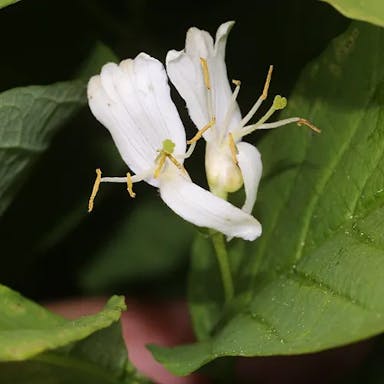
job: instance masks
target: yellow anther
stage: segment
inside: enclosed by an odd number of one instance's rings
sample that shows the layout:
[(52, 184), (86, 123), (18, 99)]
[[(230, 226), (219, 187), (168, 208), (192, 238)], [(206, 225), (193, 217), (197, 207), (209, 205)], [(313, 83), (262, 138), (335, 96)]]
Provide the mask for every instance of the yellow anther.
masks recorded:
[(183, 164), (182, 164), (173, 156), (171, 154), (167, 154), (167, 156), (169, 159), (177, 168), (186, 173), (186, 169), (184, 168)]
[(321, 133), (321, 130), (314, 125), (309, 121), (305, 119), (301, 118), (301, 119), (297, 121), (297, 123), (299, 126), (304, 125), (308, 127), (313, 130), (313, 131), (317, 133)]
[(265, 100), (267, 98), (268, 94), (268, 92), (271, 80), (273, 69), (273, 65), (270, 65), (267, 76), (264, 86), (263, 92), (261, 96), (261, 100)]
[(97, 194), (101, 180), (101, 175), (102, 173), (100, 169), (96, 169), (96, 175), (97, 175), (94, 183), (90, 198), (89, 199), (88, 208), (88, 212), (91, 212), (93, 209), (94, 204), (94, 200)]
[(133, 191), (133, 184), (131, 174), (128, 172), (126, 176), (127, 178), (127, 190), (131, 198), (135, 198), (136, 194)]
[(204, 80), (205, 85), (208, 90), (212, 89), (211, 88), (211, 85), (209, 72), (207, 60), (203, 58), (200, 58), (200, 61), (202, 68)]
[(182, 163), (181, 163), (170, 153), (164, 150), (161, 150), (159, 155), (156, 160), (158, 164), (154, 172), (154, 178), (158, 178), (162, 169), (163, 169), (165, 162), (167, 158), (179, 169), (184, 172), (186, 172), (186, 171)]
[(237, 156), (238, 152), (235, 141), (234, 140), (233, 136), (231, 132), (229, 132), (228, 135), (229, 141), (229, 145), (231, 153), (232, 158), (234, 163), (237, 165), (238, 165), (238, 161)]
[(232, 83), (237, 87), (239, 87), (241, 85), (241, 81), (239, 80), (232, 79)]
[(161, 171), (165, 163), (167, 156), (167, 152), (166, 154), (163, 150), (159, 155), (157, 160), (158, 164), (158, 165), (154, 172), (154, 177), (155, 179), (159, 177)]
[(187, 141), (187, 144), (191, 144), (198, 141), (206, 131), (210, 128), (215, 125), (216, 121), (216, 119), (214, 116), (209, 123), (205, 125), (202, 129), (199, 130), (193, 138)]

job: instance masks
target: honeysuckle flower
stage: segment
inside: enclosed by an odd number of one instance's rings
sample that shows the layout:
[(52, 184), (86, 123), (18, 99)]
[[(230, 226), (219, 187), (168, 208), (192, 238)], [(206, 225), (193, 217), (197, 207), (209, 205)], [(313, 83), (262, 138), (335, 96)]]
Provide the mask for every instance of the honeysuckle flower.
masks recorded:
[(133, 184), (142, 180), (159, 189), (161, 198), (172, 210), (186, 220), (198, 226), (212, 228), (230, 237), (238, 237), (248, 240), (253, 240), (261, 234), (261, 227), (258, 221), (250, 215), (192, 182), (183, 165), (186, 155), (186, 144), (185, 131), (175, 106), (171, 99), (166, 73), (162, 64), (157, 60), (141, 52), (135, 59), (124, 60), (120, 64), (108, 63), (102, 69), (100, 75), (91, 78), (88, 85), (88, 97), (90, 109), (96, 118), (109, 130), (122, 158), (134, 174), (127, 173), (127, 177), (101, 177), (101, 171), (97, 169), (97, 177), (90, 201), (89, 210), (92, 210), (94, 198), (100, 182), (126, 182), (128, 191), (134, 198)]
[(167, 55), (166, 62), (168, 76), (186, 103), (191, 119), (199, 130), (197, 134), (189, 143), (193, 145), (202, 135), (206, 141), (206, 152), (205, 163), (208, 182), (211, 190), (216, 194), (225, 198), (228, 193), (237, 191), (244, 184), (246, 196), (245, 202), (242, 208), (246, 213), (251, 213), (255, 202), (259, 183), (262, 172), (262, 164), (260, 154), (256, 147), (241, 140), (256, 129), (266, 129), (273, 128), (294, 122), (307, 125), (313, 129), (318, 130), (310, 123), (304, 119), (296, 117), (272, 123), (265, 123), (276, 110), (283, 109), (286, 105), (286, 99), (280, 96), (276, 96), (272, 106), (266, 114), (255, 124), (247, 125), (257, 111), (261, 104), (267, 97), (272, 71), (271, 65), (266, 81), (263, 92), (248, 114), (242, 117), (236, 99), (240, 89), (240, 81), (233, 80), (236, 89), (232, 92), (228, 79), (225, 61), (225, 54), (227, 38), (234, 22), (230, 21), (223, 24), (218, 28), (215, 41), (209, 33), (194, 27), (188, 30), (186, 38), (185, 49), (180, 51), (170, 50)]

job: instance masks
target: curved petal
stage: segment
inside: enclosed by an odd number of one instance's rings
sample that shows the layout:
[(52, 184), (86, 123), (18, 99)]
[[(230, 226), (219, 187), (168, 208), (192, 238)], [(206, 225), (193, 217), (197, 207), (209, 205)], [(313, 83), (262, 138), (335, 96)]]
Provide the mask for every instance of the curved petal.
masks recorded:
[(221, 24), (218, 29), (216, 33), (215, 46), (215, 54), (222, 57), (224, 60), (225, 56), (226, 44), (229, 33), (234, 25), (236, 23), (233, 21), (228, 21), (228, 22)]
[[(183, 51), (178, 51), (172, 50), (167, 53), (166, 60), (167, 72), (171, 81), (179, 93), (186, 102), (189, 114), (191, 119), (198, 129), (202, 128), (209, 122), (210, 118), (207, 106), (207, 94), (199, 59), (196, 59), (188, 55)], [(204, 136), (209, 136), (209, 132)]]
[(237, 145), (238, 152), (237, 156), (238, 162), (239, 167), (241, 171), (243, 179), (246, 198), (242, 210), (247, 213), (251, 213), (253, 209), (254, 204), (256, 200), (257, 192), (262, 173), (262, 167), (261, 156), (259, 152), (256, 147), (248, 143), (244, 142), (239, 142)]
[[(154, 162), (158, 154), (157, 150), (162, 148), (162, 142), (166, 139), (172, 140), (175, 144), (175, 155), (185, 155), (185, 131), (175, 106), (170, 97), (170, 92), (164, 67), (159, 61), (141, 52), (134, 60), (129, 59), (121, 62), (119, 66), (110, 62), (103, 67), (100, 75), (92, 77), (88, 85), (88, 97), (91, 110), (97, 119), (109, 130), (122, 157), (133, 172), (140, 174), (154, 167)], [(156, 186), (158, 181), (152, 179), (147, 181)]]
[(171, 172), (164, 172), (160, 178), (160, 195), (164, 202), (176, 213), (184, 219), (198, 226), (212, 228), (224, 234), (229, 237), (238, 237), (252, 241), (261, 235), (261, 225), (255, 218), (224, 200), (214, 195), (210, 192), (200, 187), (179, 173)]
[[(215, 48), (214, 46), (215, 56), (215, 60), (212, 65), (212, 70), (215, 74), (213, 79), (214, 83), (215, 97), (216, 110), (220, 111), (218, 120), (222, 127), (221, 131), (222, 137), (228, 132), (232, 131), (239, 127), (241, 119), (241, 114), (237, 102), (232, 103), (232, 92), (230, 84), (228, 80), (227, 70), (225, 62), (226, 44), (230, 32), (235, 23), (234, 21), (229, 21), (220, 25), (216, 33)], [(233, 109), (232, 110), (228, 117), (227, 115), (229, 108)], [(227, 121), (223, 121), (227, 118)]]
[[(224, 136), (228, 131), (236, 129), (240, 125), (241, 115), (237, 103), (232, 103), (232, 90), (228, 80), (225, 62), (225, 49), (227, 37), (234, 22), (228, 22), (221, 25), (217, 31), (215, 44), (210, 35), (205, 31), (195, 28), (190, 28), (187, 33), (185, 51), (169, 51), (166, 61), (169, 78), (185, 101), (191, 118), (199, 130), (210, 121), (208, 95), (204, 82), (203, 72), (201, 67), (200, 58), (205, 58), (207, 61), (211, 86), (212, 112), (216, 119), (216, 127), (208, 130), (203, 136), (208, 140), (213, 140)], [(213, 133), (216, 128), (216, 134)]]
[(187, 55), (194, 57), (198, 59), (201, 57), (205, 58), (213, 56), (214, 52), (214, 42), (212, 36), (208, 32), (199, 29), (195, 27), (191, 27), (187, 32), (186, 38), (186, 42), (185, 51)]

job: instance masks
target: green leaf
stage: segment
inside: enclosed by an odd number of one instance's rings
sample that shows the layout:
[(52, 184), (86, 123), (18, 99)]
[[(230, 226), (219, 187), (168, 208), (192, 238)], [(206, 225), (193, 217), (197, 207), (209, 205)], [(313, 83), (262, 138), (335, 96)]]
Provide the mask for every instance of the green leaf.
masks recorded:
[(47, 148), (51, 141), (53, 134), (85, 104), (85, 84), (81, 81), (69, 81), (46, 86), (33, 86), (11, 89), (0, 94), (0, 215), (4, 212), (14, 197), (34, 160)]
[(381, 0), (320, 0), (330, 4), (334, 7), (341, 13), (345, 16), (354, 19), (366, 21), (371, 23), (377, 25), (384, 27), (384, 2)]
[[(91, 52), (89, 57), (83, 64), (78, 76), (85, 80), (77, 80), (58, 83), (46, 86), (33, 86), (11, 89), (0, 94), (0, 215), (4, 212), (13, 199), (20, 186), (21, 182), (26, 176), (31, 166), (41, 153), (47, 149), (50, 144), (55, 133), (77, 113), (79, 109), (86, 104), (85, 88), (87, 79), (99, 71), (102, 64), (108, 61), (116, 61), (116, 57), (110, 49), (101, 43), (97, 43)], [(78, 212), (70, 212), (70, 220), (80, 217)]]
[(16, 3), (17, 2), (21, 0), (0, 0), (0, 9), (12, 4)]
[(82, 65), (78, 73), (78, 78), (83, 78), (88, 81), (90, 77), (100, 72), (102, 66), (109, 62), (119, 62), (118, 58), (114, 52), (107, 46), (101, 42), (98, 41), (90, 52), (89, 56)]
[(109, 242), (98, 250), (93, 261), (80, 273), (81, 284), (87, 292), (100, 292), (117, 287), (122, 286), (128, 282), (135, 282), (144, 280), (155, 279), (175, 271), (183, 261), (187, 259), (188, 249), (194, 232), (193, 227), (174, 214), (170, 209), (158, 200), (143, 202), (132, 200), (128, 204), (135, 205), (135, 210), (118, 226), (117, 230), (113, 233)]
[(29, 360), (20, 362), (0, 363), (0, 382), (5, 383), (44, 383), (67, 384), (79, 383), (86, 384), (140, 384), (149, 383), (149, 381), (141, 377), (127, 359), (127, 354), (119, 323), (115, 323), (104, 329), (97, 331), (88, 337), (66, 348), (38, 355)]
[(321, 135), (311, 133), (307, 128), (294, 126), (282, 128), (266, 135), (260, 146), (264, 164), (264, 177), (262, 181), (256, 211), (263, 225), (263, 236), (255, 242), (246, 244), (240, 256), (241, 261), (234, 273), (237, 294), (235, 302), (221, 314), (218, 321), (211, 317), (203, 331), (211, 335), (199, 343), (167, 349), (151, 346), (154, 356), (175, 374), (184, 375), (220, 356), (288, 355), (313, 352), (353, 342), (384, 331), (384, 235), (382, 229), (384, 213), (384, 49), (384, 30), (364, 23), (354, 22), (346, 33), (334, 40), (322, 55), (305, 70), (288, 104), (283, 116), (305, 116), (322, 129)]
[(118, 322), (122, 311), (126, 309), (123, 297), (114, 296), (108, 302), (103, 310), (94, 315), (86, 316), (70, 321), (55, 315), (4, 286), (0, 286), (0, 362), (0, 381), (6, 383), (10, 382), (27, 383), (39, 382), (66, 383), (80, 382), (85, 383), (126, 383), (143, 382), (129, 362), (126, 349)]
[[(37, 248), (39, 251), (49, 248), (53, 248), (87, 216), (86, 207), (89, 196), (89, 191), (86, 195), (80, 188), (76, 202), (73, 195), (68, 195), (65, 190), (66, 180), (58, 180), (55, 186), (56, 190), (63, 191), (59, 194), (56, 193), (56, 197), (62, 201), (66, 200), (70, 200), (70, 206), (66, 206), (63, 211), (59, 205), (52, 207), (51, 216), (55, 218), (55, 222), (48, 223), (48, 227), (40, 228), (40, 232), (41, 240), (35, 233), (33, 238), (39, 241)], [(92, 76), (100, 72), (102, 66), (108, 62), (117, 62), (118, 58), (110, 48), (100, 42), (97, 42), (82, 65), (76, 77), (87, 81)], [(97, 137), (92, 136), (92, 142), (87, 141), (86, 145), (94, 151), (100, 154), (110, 155), (110, 152), (117, 150), (112, 142), (106, 144), (103, 136), (103, 143), (97, 142)], [(92, 131), (87, 132), (88, 127), (84, 127), (83, 135), (79, 134), (78, 129), (67, 132), (66, 142), (76, 141), (80, 141), (92, 133), (95, 128), (92, 126)], [(55, 162), (59, 156), (66, 156), (68, 150), (64, 144), (54, 150), (49, 165), (51, 170), (53, 165), (59, 167)], [(85, 152), (75, 147), (71, 158), (74, 162), (79, 161), (86, 164), (85, 157)], [(42, 180), (38, 179), (34, 182), (41, 185)], [(54, 194), (47, 187), (48, 195)], [(96, 120), (92, 120), (94, 124), (92, 125), (97, 125)], [(84, 104), (86, 103), (85, 94), (84, 92)], [(119, 156), (119, 164), (121, 163)], [(102, 197), (98, 196), (99, 200)]]
[(26, 359), (43, 352), (67, 345), (75, 341), (83, 339), (96, 331), (107, 327), (113, 323), (119, 320), (122, 311), (125, 310), (124, 297), (113, 296), (108, 302), (104, 310), (97, 314), (83, 317), (73, 321), (68, 321), (60, 317), (53, 314), (8, 288), (0, 285), (0, 361), (17, 361)]

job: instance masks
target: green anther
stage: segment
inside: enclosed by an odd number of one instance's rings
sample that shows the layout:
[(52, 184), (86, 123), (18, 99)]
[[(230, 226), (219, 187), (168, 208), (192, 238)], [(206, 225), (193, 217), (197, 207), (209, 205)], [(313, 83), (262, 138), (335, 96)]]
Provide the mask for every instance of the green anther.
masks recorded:
[(272, 107), (276, 110), (281, 110), (285, 108), (287, 104), (287, 100), (286, 98), (279, 95), (276, 95), (274, 99), (273, 105)]
[(171, 139), (167, 139), (163, 141), (163, 146), (162, 150), (167, 153), (172, 154), (174, 150), (175, 146), (175, 143), (170, 140)]

